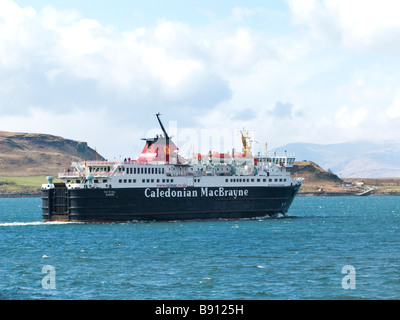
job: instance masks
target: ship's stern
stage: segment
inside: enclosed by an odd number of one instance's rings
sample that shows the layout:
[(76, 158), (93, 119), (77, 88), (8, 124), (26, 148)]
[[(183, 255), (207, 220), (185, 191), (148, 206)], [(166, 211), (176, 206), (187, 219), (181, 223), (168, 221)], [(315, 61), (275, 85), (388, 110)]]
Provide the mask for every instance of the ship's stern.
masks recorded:
[(42, 185), (42, 211), (43, 221), (69, 221), (69, 206), (68, 191), (65, 183), (53, 183), (53, 177), (47, 177), (48, 183)]

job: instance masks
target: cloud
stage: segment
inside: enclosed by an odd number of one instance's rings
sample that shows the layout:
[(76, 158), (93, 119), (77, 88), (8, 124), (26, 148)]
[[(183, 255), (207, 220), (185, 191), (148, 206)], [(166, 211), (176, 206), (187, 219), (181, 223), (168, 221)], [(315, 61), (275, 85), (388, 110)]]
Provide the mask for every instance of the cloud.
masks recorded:
[(290, 103), (283, 103), (280, 101), (278, 101), (272, 110), (268, 112), (271, 115), (277, 118), (291, 118), (292, 116), (293, 105)]
[(336, 113), (335, 117), (335, 121), (338, 125), (340, 127), (343, 129), (350, 128), (356, 128), (360, 126), (360, 124), (364, 122), (368, 116), (369, 115), (368, 111), (364, 108), (359, 108), (355, 110), (353, 110), (346, 106), (342, 106)]
[(231, 16), (232, 21), (236, 22), (240, 22), (247, 18), (248, 18), (254, 15), (254, 11), (248, 8), (244, 7), (239, 7), (237, 6), (233, 8), (231, 12), (232, 13)]
[(400, 9), (400, 3), (396, 0), (384, 0), (380, 1), (370, 0), (349, 0), (345, 1), (335, 0), (286, 0), (289, 6), (294, 24), (307, 26), (314, 37), (332, 43), (354, 48), (373, 48), (377, 50), (393, 51), (398, 52), (400, 48), (397, 40), (400, 35), (400, 21), (397, 14)]
[(391, 120), (392, 119), (399, 118), (400, 116), (400, 95), (396, 96), (391, 106), (387, 110), (387, 114)]
[[(209, 66), (218, 65), (215, 61), (223, 58), (212, 54), (212, 48), (203, 45), (201, 38), (196, 37), (196, 31), (184, 23), (160, 20), (155, 26), (122, 32), (110, 26), (103, 26), (97, 20), (83, 18), (80, 14), (74, 11), (60, 11), (48, 5), (38, 12), (31, 8), (22, 8), (11, 1), (2, 0), (0, 14), (0, 93), (1, 103), (0, 108), (3, 114), (23, 112), (29, 107), (49, 108), (65, 112), (75, 106), (87, 109), (95, 110), (100, 106), (110, 108), (115, 116), (132, 112), (133, 107), (138, 113), (151, 107), (176, 111), (183, 106), (197, 109), (209, 109), (232, 96), (228, 81), (217, 70)], [(224, 41), (225, 34), (221, 38), (212, 41)]]

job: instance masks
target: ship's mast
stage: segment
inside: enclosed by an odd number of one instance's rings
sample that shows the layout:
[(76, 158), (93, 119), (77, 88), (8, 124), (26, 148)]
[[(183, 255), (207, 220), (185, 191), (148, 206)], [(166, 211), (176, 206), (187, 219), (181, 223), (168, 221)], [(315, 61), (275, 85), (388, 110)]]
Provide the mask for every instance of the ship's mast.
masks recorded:
[(160, 125), (161, 128), (165, 136), (166, 140), (166, 163), (169, 164), (169, 156), (170, 152), (169, 145), (169, 137), (161, 121), (159, 116), (162, 114), (158, 113), (157, 112), (156, 116)]
[(159, 123), (164, 134), (167, 139), (169, 139), (169, 137), (159, 117), (159, 116), (162, 114), (158, 113), (156, 115)]

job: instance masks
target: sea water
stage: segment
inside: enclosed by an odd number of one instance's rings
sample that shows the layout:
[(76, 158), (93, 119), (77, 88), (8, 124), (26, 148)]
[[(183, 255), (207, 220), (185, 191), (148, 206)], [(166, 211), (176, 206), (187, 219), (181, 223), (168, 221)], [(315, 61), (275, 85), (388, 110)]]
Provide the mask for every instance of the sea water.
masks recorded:
[(62, 223), (41, 221), (41, 200), (36, 198), (0, 199), (0, 299), (158, 299), (178, 300), (229, 299), (392, 299), (400, 299), (400, 197), (296, 197), (288, 214), (280, 217), (233, 220), (110, 223)]

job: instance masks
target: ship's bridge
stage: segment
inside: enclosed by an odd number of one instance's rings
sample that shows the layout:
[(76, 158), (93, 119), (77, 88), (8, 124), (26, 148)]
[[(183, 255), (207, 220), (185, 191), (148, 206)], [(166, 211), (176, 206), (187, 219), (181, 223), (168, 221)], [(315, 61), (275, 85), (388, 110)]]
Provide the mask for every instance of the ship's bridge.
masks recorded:
[(282, 167), (292, 167), (294, 163), (295, 159), (295, 156), (281, 155), (283, 156), (279, 156), (267, 157), (266, 160), (267, 163), (273, 163)]

